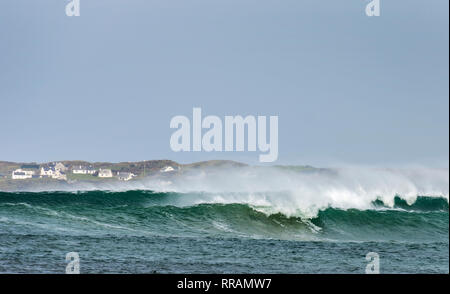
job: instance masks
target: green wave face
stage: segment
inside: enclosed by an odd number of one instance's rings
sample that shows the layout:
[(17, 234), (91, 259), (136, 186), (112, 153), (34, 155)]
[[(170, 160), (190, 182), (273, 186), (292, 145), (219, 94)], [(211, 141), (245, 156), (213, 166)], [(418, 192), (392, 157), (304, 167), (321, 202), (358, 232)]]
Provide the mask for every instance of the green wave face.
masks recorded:
[[(411, 205), (397, 196), (392, 207), (388, 207), (378, 200), (373, 202), (371, 208), (363, 210), (328, 207), (320, 210), (316, 216), (307, 218), (301, 215), (286, 215), (274, 208), (250, 203), (228, 203), (211, 201), (217, 195), (206, 195), (202, 193), (157, 193), (149, 191), (131, 191), (119, 192), (92, 191), (75, 193), (61, 192), (17, 193), (0, 193), (0, 232), (11, 232), (24, 235), (31, 234), (82, 236), (139, 236), (188, 237), (211, 237), (316, 241), (382, 241), (405, 242), (441, 242), (448, 243), (449, 233), (449, 201), (443, 198), (419, 197)], [(218, 194), (217, 198), (224, 197)]]

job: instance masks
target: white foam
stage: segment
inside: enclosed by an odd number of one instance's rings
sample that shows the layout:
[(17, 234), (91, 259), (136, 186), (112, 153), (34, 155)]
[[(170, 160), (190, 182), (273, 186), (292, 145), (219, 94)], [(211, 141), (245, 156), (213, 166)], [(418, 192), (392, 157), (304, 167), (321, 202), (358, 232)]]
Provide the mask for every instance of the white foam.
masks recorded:
[[(193, 197), (187, 196), (179, 203), (184, 205), (206, 203), (240, 203), (258, 207), (268, 213), (282, 213), (288, 216), (302, 216), (307, 218), (315, 216), (320, 209), (331, 207), (346, 209), (352, 208), (361, 209), (373, 209), (373, 201), (380, 199), (387, 205), (393, 207), (396, 195), (411, 204), (415, 202), (418, 196), (442, 197), (449, 201), (449, 169), (383, 169), (349, 168), (317, 172), (302, 173), (271, 168), (248, 168), (235, 169), (188, 174), (173, 181), (169, 190), (188, 194), (193, 193), (198, 193)], [(149, 188), (157, 189), (157, 183), (147, 183)]]
[(86, 191), (99, 190), (119, 191), (136, 190), (150, 190), (158, 192), (176, 192), (186, 194), (169, 204), (179, 206), (187, 206), (205, 203), (221, 203), (225, 204), (236, 203), (247, 204), (268, 214), (282, 213), (288, 216), (298, 216), (308, 218), (316, 216), (319, 210), (331, 207), (346, 209), (352, 208), (361, 209), (371, 209), (373, 201), (380, 199), (387, 205), (393, 207), (395, 196), (399, 196), (410, 204), (414, 203), (418, 196), (442, 197), (449, 201), (449, 169), (413, 168), (394, 169), (350, 167), (338, 169), (301, 172), (285, 169), (270, 167), (241, 167), (237, 168), (209, 169), (186, 171), (171, 178), (170, 182), (166, 179), (149, 178), (145, 180), (105, 184), (101, 183), (94, 184), (86, 183), (75, 185), (69, 189)]

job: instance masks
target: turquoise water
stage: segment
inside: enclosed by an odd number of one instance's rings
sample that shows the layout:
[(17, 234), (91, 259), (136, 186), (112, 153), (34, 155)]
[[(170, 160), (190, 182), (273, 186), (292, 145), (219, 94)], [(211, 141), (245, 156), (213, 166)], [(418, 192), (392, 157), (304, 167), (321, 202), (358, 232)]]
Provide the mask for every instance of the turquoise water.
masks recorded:
[(84, 192), (33, 192), (12, 193), (0, 192), (0, 273), (64, 273), (66, 265), (65, 257), (68, 252), (79, 252), (81, 273), (364, 273), (367, 262), (364, 258), (368, 252), (377, 252), (380, 257), (380, 269), (382, 273), (449, 273), (449, 202), (443, 198), (420, 197), (411, 205), (397, 197), (393, 206), (388, 207), (381, 201), (374, 201), (370, 209), (362, 210), (354, 209), (324, 208), (312, 217), (271, 212), (266, 207), (232, 203), (193, 203), (185, 199), (201, 199), (206, 197), (204, 193), (160, 193), (136, 190), (121, 192), (96, 191)]

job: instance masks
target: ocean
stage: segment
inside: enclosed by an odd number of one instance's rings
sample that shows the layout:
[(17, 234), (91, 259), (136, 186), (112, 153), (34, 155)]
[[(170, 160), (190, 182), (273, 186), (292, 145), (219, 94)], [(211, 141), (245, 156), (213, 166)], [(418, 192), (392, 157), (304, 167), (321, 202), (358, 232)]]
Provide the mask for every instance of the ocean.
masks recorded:
[(66, 273), (66, 254), (73, 251), (79, 253), (81, 273), (364, 273), (367, 265), (366, 255), (370, 252), (378, 253), (380, 273), (449, 273), (449, 212), (448, 195), (418, 195), (412, 199), (396, 195), (389, 204), (379, 198), (360, 206), (355, 200), (353, 205), (339, 205), (332, 201), (325, 207), (311, 206), (309, 210), (298, 209), (289, 192), (174, 192), (137, 189), (118, 191), (97, 190), (81, 191), (0, 192), (0, 273)]

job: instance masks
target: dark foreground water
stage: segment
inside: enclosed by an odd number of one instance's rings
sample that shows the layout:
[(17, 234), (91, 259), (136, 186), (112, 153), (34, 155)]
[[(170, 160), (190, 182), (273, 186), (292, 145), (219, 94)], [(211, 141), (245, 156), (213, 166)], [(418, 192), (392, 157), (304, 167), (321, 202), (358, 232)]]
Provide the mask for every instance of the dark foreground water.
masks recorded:
[(374, 202), (371, 209), (366, 210), (325, 208), (314, 217), (288, 216), (281, 213), (266, 213), (264, 208), (245, 204), (201, 203), (193, 205), (184, 199), (203, 198), (203, 194), (158, 193), (147, 191), (106, 192), (102, 190), (78, 193), (62, 192), (19, 193), (0, 193), (0, 273), (64, 273), (67, 263), (65, 259), (67, 252), (77, 252), (80, 257), (80, 273), (335, 273), (364, 273), (368, 262), (365, 258), (367, 253), (375, 252), (380, 256), (380, 273), (449, 273), (449, 216), (448, 201), (442, 198), (420, 197), (411, 205), (396, 197), (394, 207), (388, 208), (380, 201)]

